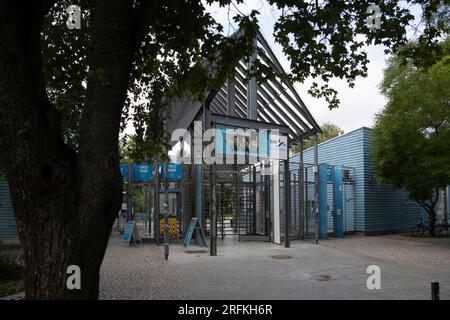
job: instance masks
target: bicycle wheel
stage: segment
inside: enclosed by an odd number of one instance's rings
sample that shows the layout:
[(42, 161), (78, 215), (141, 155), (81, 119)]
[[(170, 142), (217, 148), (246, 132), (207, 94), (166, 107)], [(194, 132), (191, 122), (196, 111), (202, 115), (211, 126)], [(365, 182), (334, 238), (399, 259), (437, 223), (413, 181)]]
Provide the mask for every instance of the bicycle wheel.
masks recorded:
[(424, 235), (425, 230), (424, 226), (420, 225), (415, 225), (411, 230), (411, 235), (414, 237), (419, 237)]
[(435, 232), (437, 236), (447, 236), (449, 234), (449, 230), (448, 226), (444, 225), (439, 225), (435, 227), (437, 228), (436, 229)]

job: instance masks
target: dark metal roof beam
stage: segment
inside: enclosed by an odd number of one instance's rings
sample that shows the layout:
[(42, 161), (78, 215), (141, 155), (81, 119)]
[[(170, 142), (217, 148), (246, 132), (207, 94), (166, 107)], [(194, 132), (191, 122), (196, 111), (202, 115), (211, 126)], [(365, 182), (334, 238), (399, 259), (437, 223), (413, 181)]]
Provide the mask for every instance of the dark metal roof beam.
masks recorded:
[[(310, 122), (304, 112), (302, 107), (289, 95), (278, 81), (270, 81), (282, 94), (294, 107), (293, 110), (293, 115), (295, 115), (298, 119), (299, 117), (295, 111), (299, 111), (301, 115), (305, 118), (305, 120)], [(267, 86), (270, 86), (270, 91), (272, 92), (276, 92), (271, 86), (270, 84), (267, 84)], [(314, 126), (311, 122), (310, 126), (306, 126), (309, 128)]]
[(294, 121), (302, 127), (301, 131), (305, 131), (311, 128), (308, 124), (299, 117), (294, 111), (296, 107), (295, 103), (292, 107), (287, 104), (281, 97), (273, 88), (270, 84), (266, 83), (265, 83), (261, 85), (261, 91), (265, 91), (265, 93), (270, 93), (270, 94), (275, 100), (277, 102), (287, 110), (285, 111), (290, 111), (290, 117), (294, 119), (292, 120)]
[[(285, 121), (282, 120), (276, 113), (270, 112), (266, 112), (265, 109), (267, 109), (267, 103), (263, 103), (262, 104), (261, 99), (257, 99), (258, 103), (264, 108), (257, 109), (261, 112), (264, 113), (265, 117), (269, 119), (275, 123), (279, 124), (283, 124)], [(237, 94), (237, 96), (241, 101), (244, 98), (240, 90), (236, 90)], [(238, 87), (241, 86), (239, 83), (237, 86), (237, 89), (241, 89)], [(258, 97), (261, 97), (260, 94), (259, 90), (258, 93)]]
[(239, 117), (233, 117), (225, 115), (217, 114), (211, 114), (211, 120), (215, 123), (233, 126), (245, 128), (260, 129), (265, 129), (269, 130), (274, 129), (278, 129), (280, 133), (285, 134), (289, 134), (289, 127), (286, 126), (263, 122), (255, 120), (238, 118)]
[[(275, 70), (280, 73), (280, 75), (286, 74), (286, 73), (279, 61), (264, 37), (263, 37), (262, 33), (258, 30), (257, 35), (257, 39), (260, 43), (269, 56)], [(306, 119), (310, 122), (312, 127), (321, 132), (320, 126), (317, 123), (307, 108), (291, 83), (286, 82), (286, 84), (292, 92), (305, 113), (307, 114)]]
[[(219, 99), (215, 99), (211, 102), (210, 106), (211, 104), (211, 108), (213, 111), (214, 112), (218, 113), (221, 112), (226, 113), (226, 112), (221, 105), (220, 101), (217, 100)], [(214, 107), (215, 110), (213, 110)]]
[[(283, 123), (289, 123), (291, 127), (295, 128), (294, 132), (297, 131), (297, 133), (307, 131), (302, 128), (299, 127), (298, 124), (307, 129), (309, 129), (305, 122), (302, 121), (297, 115), (293, 121), (281, 108), (276, 109), (270, 104), (268, 104), (268, 108), (269, 106), (271, 110), (275, 115), (278, 111), (284, 119)], [(271, 102), (274, 101), (279, 101), (283, 106), (286, 110), (291, 111), (290, 108), (291, 109), (284, 101), (279, 99), (276, 94), (271, 94), (275, 97), (270, 97), (268, 93), (265, 89), (265, 84), (260, 84), (258, 92), (263, 95), (266, 100)], [(295, 121), (299, 121), (296, 124)]]
[[(304, 130), (298, 126), (298, 124), (294, 123), (296, 122), (291, 120), (283, 110), (279, 108), (275, 109), (276, 106), (272, 106), (271, 103), (261, 103), (261, 105), (265, 106), (265, 109), (267, 109), (267, 113), (274, 117), (276, 116), (277, 120), (282, 124), (288, 124), (291, 129), (294, 136), (301, 134)], [(265, 92), (264, 88), (261, 84), (259, 87), (258, 93), (264, 97), (269, 102), (273, 102), (274, 100)], [(283, 119), (280, 118), (280, 114), (281, 116)]]

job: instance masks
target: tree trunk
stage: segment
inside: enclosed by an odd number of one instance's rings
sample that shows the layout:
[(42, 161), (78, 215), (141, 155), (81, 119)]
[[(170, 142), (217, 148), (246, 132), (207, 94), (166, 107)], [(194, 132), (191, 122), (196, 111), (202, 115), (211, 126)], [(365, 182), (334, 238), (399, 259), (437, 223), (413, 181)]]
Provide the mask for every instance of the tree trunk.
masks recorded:
[(431, 210), (428, 211), (429, 221), (429, 232), (431, 236), (435, 236), (435, 231), (436, 217), (436, 213), (434, 209), (434, 207), (432, 207)]
[[(0, 131), (0, 155), (5, 164), (25, 262), (25, 291), (27, 299), (97, 299), (99, 289), (99, 272), (113, 222), (120, 208), (122, 181), (119, 168), (118, 141), (121, 114), (127, 90), (132, 59), (131, 15), (132, 1), (104, 1), (96, 1), (96, 9), (91, 22), (94, 29), (90, 63), (91, 70), (102, 70), (102, 76), (107, 79), (89, 78), (87, 96), (80, 126), (80, 142), (78, 154), (66, 146), (61, 136), (59, 114), (49, 102), (46, 92), (41, 59), (40, 36), (42, 20), (52, 1), (37, 1), (22, 3), (18, 1), (0, 1)], [(72, 264), (81, 268), (81, 289), (69, 290), (66, 285), (67, 269)]]

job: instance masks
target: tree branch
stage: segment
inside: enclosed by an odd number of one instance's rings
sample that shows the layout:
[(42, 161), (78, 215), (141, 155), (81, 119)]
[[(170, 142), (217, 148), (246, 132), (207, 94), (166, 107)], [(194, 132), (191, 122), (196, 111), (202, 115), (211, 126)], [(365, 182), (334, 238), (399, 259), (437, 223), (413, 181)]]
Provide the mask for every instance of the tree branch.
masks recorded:
[(138, 6), (134, 8), (134, 25), (133, 27), (135, 39), (136, 44), (139, 44), (145, 37), (148, 34), (150, 26), (158, 12), (162, 7), (163, 1), (161, 0), (152, 1), (148, 0), (142, 0)]
[(43, 15), (43, 16), (47, 15), (51, 8), (53, 7), (56, 2), (56, 0), (41, 0), (40, 2), (42, 10), (41, 12)]
[(439, 190), (434, 190), (435, 197), (433, 200), (433, 193), (432, 191), (432, 195), (430, 196), (431, 206), (433, 210), (434, 208), (437, 203), (439, 199)]
[(420, 200), (416, 202), (420, 203), (418, 204), (421, 205), (427, 212), (431, 212), (432, 210), (432, 208), (424, 201)]

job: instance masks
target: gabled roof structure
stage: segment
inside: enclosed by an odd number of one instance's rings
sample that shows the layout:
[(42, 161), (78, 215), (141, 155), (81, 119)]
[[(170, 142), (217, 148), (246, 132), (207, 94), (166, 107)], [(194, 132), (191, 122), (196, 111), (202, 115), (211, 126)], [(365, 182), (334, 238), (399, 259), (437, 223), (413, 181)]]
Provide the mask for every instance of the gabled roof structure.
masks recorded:
[[(258, 30), (256, 42), (256, 49), (248, 64), (243, 58), (234, 69), (234, 78), (227, 81), (219, 91), (210, 94), (207, 104), (212, 113), (276, 124), (289, 127), (289, 138), (292, 143), (321, 132), (319, 126), (305, 105), (291, 82), (285, 79), (286, 74), (278, 60), (262, 34)], [(173, 103), (171, 111), (172, 115), (166, 126), (169, 133), (178, 128), (188, 128), (201, 111), (203, 104), (190, 101), (186, 98)], [(274, 70), (275, 80), (268, 80), (263, 83), (257, 83), (255, 79), (246, 80), (247, 71), (256, 60)]]

